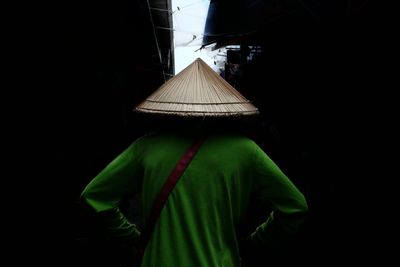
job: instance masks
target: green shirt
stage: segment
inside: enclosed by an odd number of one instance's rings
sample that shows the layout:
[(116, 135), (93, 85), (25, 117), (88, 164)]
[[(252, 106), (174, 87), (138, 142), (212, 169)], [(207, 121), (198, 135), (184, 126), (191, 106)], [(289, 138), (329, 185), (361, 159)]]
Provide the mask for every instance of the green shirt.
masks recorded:
[[(284, 236), (295, 232), (304, 218), (307, 208), (304, 196), (287, 177), (256, 143), (244, 136), (232, 134), (216, 134), (208, 136), (170, 195), (160, 215), (145, 251), (142, 266), (187, 267), (241, 266), (237, 234), (237, 228), (245, 216), (250, 197), (258, 198), (265, 207), (267, 220), (254, 231), (249, 238), (254, 244), (267, 245)], [(142, 202), (143, 218), (147, 218), (153, 203), (165, 180), (187, 149), (193, 142), (195, 137), (191, 135), (166, 133), (159, 133), (142, 137), (134, 142), (93, 179), (83, 191), (82, 196), (97, 212), (112, 211), (107, 213), (110, 229), (116, 237), (130, 239), (137, 241), (140, 234), (135, 225), (129, 223), (119, 210), (118, 206), (122, 198), (137, 193), (142, 193)]]

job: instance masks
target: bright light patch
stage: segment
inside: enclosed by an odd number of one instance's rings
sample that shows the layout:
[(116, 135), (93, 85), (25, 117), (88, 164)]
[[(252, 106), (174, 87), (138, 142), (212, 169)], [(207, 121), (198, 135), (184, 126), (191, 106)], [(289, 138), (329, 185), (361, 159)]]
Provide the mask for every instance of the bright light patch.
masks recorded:
[(174, 34), (174, 44), (175, 74), (177, 74), (199, 57), (216, 71), (219, 71), (218, 67), (214, 64), (214, 54), (204, 49), (200, 50), (203, 38), (204, 31), (210, 0), (172, 0), (172, 9)]

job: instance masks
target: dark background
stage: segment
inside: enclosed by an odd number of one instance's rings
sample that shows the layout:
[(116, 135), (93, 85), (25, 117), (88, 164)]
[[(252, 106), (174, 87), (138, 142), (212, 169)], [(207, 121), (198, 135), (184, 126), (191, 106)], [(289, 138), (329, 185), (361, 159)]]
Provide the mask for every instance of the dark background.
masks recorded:
[[(256, 34), (248, 38), (239, 38), (234, 34), (213, 41), (246, 45), (257, 44), (264, 49), (255, 60), (243, 64), (243, 75), (238, 89), (260, 109), (265, 123), (262, 147), (307, 197), (310, 209), (309, 218), (296, 240), (282, 252), (275, 252), (265, 257), (272, 262), (325, 265), (367, 262), (372, 259), (384, 262), (387, 258), (378, 253), (376, 246), (384, 245), (381, 232), (375, 230), (384, 228), (387, 224), (379, 218), (386, 217), (378, 200), (383, 195), (375, 185), (382, 173), (372, 166), (379, 164), (380, 154), (375, 153), (380, 141), (381, 110), (379, 65), (382, 49), (382, 33), (376, 22), (375, 4), (368, 1), (266, 1), (260, 1), (276, 8), (279, 15), (256, 26)], [(58, 240), (70, 240), (73, 246), (64, 249), (60, 242), (43, 255), (56, 266), (65, 261), (71, 266), (129, 266), (130, 259), (127, 251), (114, 248), (102, 236), (89, 212), (79, 205), (79, 194), (87, 183), (110, 161), (144, 131), (144, 123), (131, 112), (135, 106), (164, 82), (162, 70), (172, 71), (160, 63), (146, 0), (86, 3), (71, 3), (57, 6), (49, 19), (43, 23), (54, 35), (40, 51), (47, 50), (47, 70), (34, 72), (36, 76), (53, 75), (48, 79), (43, 79), (50, 90), (46, 95), (52, 97), (43, 113), (50, 117), (46, 122), (50, 126), (44, 137), (51, 137), (50, 150), (57, 163), (51, 173), (51, 182), (46, 185), (58, 197), (47, 197), (48, 206), (64, 199), (69, 200), (66, 209), (42, 208), (44, 213), (54, 214), (54, 222), (50, 219), (44, 224)], [(222, 29), (233, 27), (233, 33), (238, 24), (231, 21), (232, 11), (225, 1), (211, 1), (225, 3), (219, 16)], [(211, 25), (207, 30), (218, 32), (219, 28)], [(51, 258), (53, 249), (59, 257)], [(247, 20), (243, 19), (239, 22), (245, 26)]]

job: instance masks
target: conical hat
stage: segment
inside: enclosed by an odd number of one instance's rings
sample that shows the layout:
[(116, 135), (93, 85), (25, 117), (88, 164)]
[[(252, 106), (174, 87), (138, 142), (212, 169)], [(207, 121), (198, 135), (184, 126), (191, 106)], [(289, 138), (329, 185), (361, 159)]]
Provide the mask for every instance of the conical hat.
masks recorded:
[(203, 61), (198, 57), (194, 62), (187, 67), (178, 74), (166, 82), (146, 99), (136, 107), (136, 111), (145, 113), (168, 114), (182, 116), (227, 116), (250, 115), (258, 114), (258, 109), (227, 82), (214, 71)]

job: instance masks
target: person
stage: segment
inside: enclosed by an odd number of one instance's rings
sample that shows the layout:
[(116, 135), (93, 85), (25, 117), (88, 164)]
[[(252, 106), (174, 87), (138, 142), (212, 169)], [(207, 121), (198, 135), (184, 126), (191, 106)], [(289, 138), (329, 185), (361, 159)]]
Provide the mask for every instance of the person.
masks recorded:
[[(136, 107), (136, 111), (152, 115), (161, 115), (162, 121), (170, 121), (176, 118), (175, 122), (162, 130), (145, 135), (136, 140), (100, 172), (86, 187), (82, 193), (82, 199), (100, 215), (104, 218), (104, 226), (116, 238), (138, 244), (141, 234), (141, 229), (129, 221), (119, 208), (122, 199), (140, 193), (144, 225), (151, 211), (154, 201), (171, 171), (191, 144), (200, 136), (205, 137), (203, 142), (170, 194), (156, 222), (144, 251), (141, 266), (186, 267), (243, 266), (242, 244), (246, 244), (251, 247), (272, 245), (295, 233), (305, 220), (308, 208), (304, 195), (260, 147), (237, 127), (243, 119), (257, 116), (259, 110), (219, 76), (201, 60), (197, 59), (183, 71), (169, 80), (143, 102)], [(265, 214), (265, 221), (244, 239), (238, 236), (238, 230), (245, 219), (250, 201), (254, 197), (271, 213)]]

